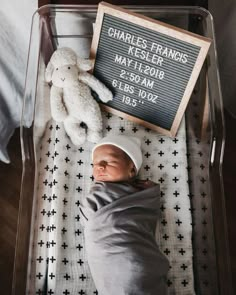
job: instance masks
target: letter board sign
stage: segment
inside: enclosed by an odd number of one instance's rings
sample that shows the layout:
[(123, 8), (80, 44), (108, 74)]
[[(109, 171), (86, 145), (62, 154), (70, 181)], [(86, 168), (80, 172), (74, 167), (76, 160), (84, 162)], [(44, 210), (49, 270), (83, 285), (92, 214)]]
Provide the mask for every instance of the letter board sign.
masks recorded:
[(175, 136), (206, 56), (211, 43), (210, 39), (189, 32), (142, 15), (133, 13), (125, 9), (102, 2), (99, 4), (91, 50), (91, 58), (95, 59), (93, 74), (105, 84), (113, 93), (114, 99), (105, 104), (99, 101), (104, 109), (167, 135)]

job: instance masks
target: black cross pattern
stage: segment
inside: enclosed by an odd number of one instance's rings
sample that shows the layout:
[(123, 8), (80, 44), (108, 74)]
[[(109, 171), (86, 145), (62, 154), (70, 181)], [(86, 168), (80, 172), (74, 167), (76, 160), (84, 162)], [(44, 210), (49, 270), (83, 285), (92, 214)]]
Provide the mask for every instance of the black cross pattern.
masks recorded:
[(188, 284), (188, 283), (185, 279), (180, 283), (182, 283), (185, 288)]
[(192, 168), (192, 167), (188, 165), (186, 168), (188, 171), (189, 172)]
[(182, 223), (183, 222), (178, 219), (176, 222), (176, 225), (177, 223), (179, 227)]
[(81, 146), (78, 150), (81, 154), (84, 150)]
[(79, 265), (80, 263), (80, 266), (84, 264), (84, 260), (83, 262), (80, 258), (77, 262)]
[(112, 118), (112, 117), (111, 113), (107, 113), (106, 116), (108, 119)]
[(144, 142), (148, 145), (152, 144), (150, 143), (152, 142), (148, 139)]
[(55, 164), (53, 167), (53, 171), (55, 171), (59, 169)]
[(183, 263), (181, 266), (182, 269), (185, 270), (189, 267)]
[(177, 138), (174, 138), (173, 141), (175, 144), (179, 141)]
[(178, 153), (175, 149), (172, 153), (175, 157)]
[(144, 168), (147, 172), (150, 168), (147, 164)]
[(83, 233), (78, 229), (75, 231), (75, 234), (79, 236), (79, 235)]
[(60, 246), (64, 249), (66, 249), (68, 246), (65, 242)]
[(52, 263), (57, 260), (53, 257), (55, 256), (52, 256), (50, 259), (50, 260)]
[(58, 156), (59, 154), (56, 150), (54, 153), (54, 157)]
[(67, 232), (67, 228), (66, 230), (64, 226), (61, 230), (62, 234), (65, 234)]
[(62, 262), (65, 266), (69, 261), (65, 258), (62, 260)]
[(162, 157), (164, 154), (163, 150), (162, 152), (161, 150), (158, 154)]
[(203, 183), (207, 182), (205, 181), (207, 180), (203, 177), (201, 177), (200, 181)]
[(168, 238), (170, 237), (166, 234), (162, 237), (166, 240), (170, 239)]
[(132, 130), (135, 134), (138, 130), (136, 127), (133, 127)]
[(80, 173), (75, 176), (79, 178), (79, 179), (83, 178), (83, 175)]
[(178, 212), (178, 210), (182, 209), (177, 205), (173, 208)]
[(44, 259), (40, 256), (35, 260), (39, 261), (40, 264)]
[(194, 196), (195, 195), (190, 192), (188, 195), (191, 200)]
[(175, 176), (172, 180), (176, 183), (180, 180)]
[(165, 254), (168, 255), (171, 253), (169, 249), (167, 247), (164, 251)]
[(164, 167), (161, 163), (158, 167), (161, 171)]
[(146, 158), (148, 158), (152, 155), (150, 153), (146, 152), (145, 155)]
[(162, 177), (157, 180), (161, 183), (162, 183), (166, 180), (162, 178)]
[(54, 278), (55, 278), (55, 276), (52, 272), (49, 276), (51, 280)]
[(67, 217), (66, 213), (64, 211), (62, 215), (63, 219), (64, 221)]
[(187, 252), (182, 248), (179, 250), (179, 252), (182, 256), (183, 255)]
[(208, 208), (204, 205), (202, 208), (203, 211), (205, 212), (207, 209)]
[(38, 241), (38, 245), (41, 247), (45, 244), (42, 240), (39, 242)]
[(79, 249), (80, 252), (83, 247), (81, 244), (80, 245), (79, 243), (77, 247), (76, 245), (76, 249)]
[(66, 272), (66, 276), (65, 274), (64, 277), (67, 281), (68, 280), (71, 278)]
[(175, 170), (178, 166), (175, 162), (172, 166)]
[(205, 264), (204, 265), (203, 263), (202, 268), (205, 272), (208, 268), (209, 267)]
[(35, 276), (39, 279), (41, 279), (43, 276), (40, 272)]
[(168, 288), (169, 287), (173, 284), (172, 281), (171, 282), (168, 278), (167, 283)]
[(182, 241), (183, 238), (184, 240), (184, 236), (180, 234), (176, 237), (181, 241)]
[(80, 220), (80, 216), (78, 215), (74, 218), (78, 221)]
[(160, 209), (162, 212), (166, 209), (163, 204), (162, 204), (160, 208)]
[(86, 279), (86, 275), (85, 277), (83, 273), (79, 278), (80, 279), (83, 281)]
[(79, 193), (83, 190), (82, 189), (79, 185), (76, 189)]
[(165, 195), (166, 194), (162, 191), (160, 191), (161, 197), (164, 197)]
[(175, 190), (176, 191), (172, 194), (176, 197), (177, 197), (181, 194)]
[(42, 197), (42, 199), (46, 200), (47, 199), (47, 195), (45, 193)]
[(39, 227), (41, 230), (42, 232), (45, 228), (45, 227), (43, 224)]
[(66, 163), (67, 163), (71, 160), (67, 157), (64, 159)]
[(166, 226), (167, 222), (164, 218), (161, 222), (163, 225), (164, 226)]
[(206, 193), (204, 192), (202, 192), (201, 195), (204, 199), (206, 197)]
[(52, 196), (53, 201), (54, 200), (58, 198), (57, 197), (54, 193)]

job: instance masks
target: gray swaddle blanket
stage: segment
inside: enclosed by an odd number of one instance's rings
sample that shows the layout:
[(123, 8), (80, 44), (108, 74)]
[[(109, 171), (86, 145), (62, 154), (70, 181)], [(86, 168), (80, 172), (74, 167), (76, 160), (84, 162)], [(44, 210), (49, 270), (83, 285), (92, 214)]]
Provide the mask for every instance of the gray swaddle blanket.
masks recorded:
[(159, 209), (159, 204), (160, 190), (158, 184), (148, 188), (128, 183), (97, 182), (92, 188), (87, 197), (82, 200), (80, 208), (83, 218), (86, 250), (91, 273), (98, 291), (100, 295), (153, 295), (166, 294), (166, 288), (165, 277), (169, 268), (169, 264), (165, 256), (161, 253), (155, 240), (155, 232)]

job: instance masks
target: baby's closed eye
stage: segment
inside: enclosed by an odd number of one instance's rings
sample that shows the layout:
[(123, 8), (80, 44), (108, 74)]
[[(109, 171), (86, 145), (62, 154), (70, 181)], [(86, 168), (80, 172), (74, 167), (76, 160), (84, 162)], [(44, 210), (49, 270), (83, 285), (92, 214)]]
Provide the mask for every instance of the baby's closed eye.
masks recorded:
[(93, 163), (93, 166), (100, 165), (115, 165), (119, 163), (118, 161), (114, 160), (108, 160), (104, 161), (105, 160), (102, 161)]

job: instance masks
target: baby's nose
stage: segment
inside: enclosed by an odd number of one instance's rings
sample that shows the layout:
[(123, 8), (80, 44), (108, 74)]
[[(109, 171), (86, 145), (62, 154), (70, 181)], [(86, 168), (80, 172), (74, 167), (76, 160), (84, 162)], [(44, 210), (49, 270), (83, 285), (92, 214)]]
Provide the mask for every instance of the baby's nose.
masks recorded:
[(106, 162), (105, 161), (101, 161), (100, 163), (99, 161), (98, 168), (101, 169), (105, 168), (106, 164)]

